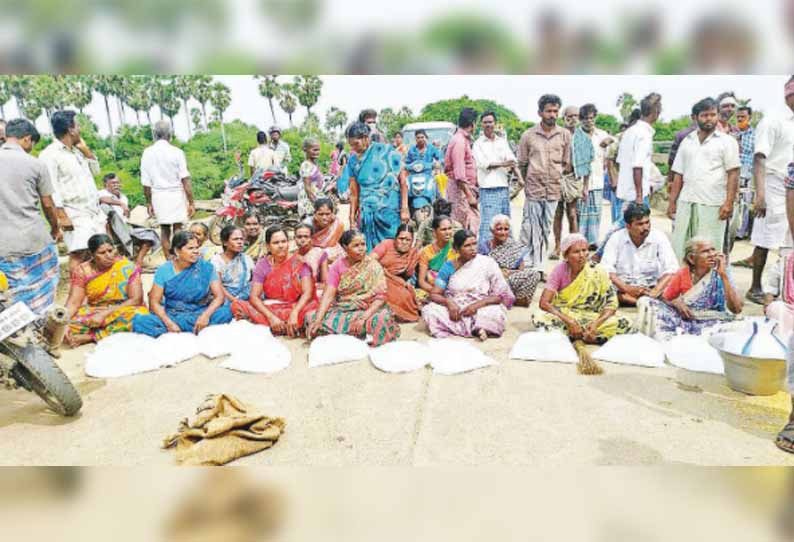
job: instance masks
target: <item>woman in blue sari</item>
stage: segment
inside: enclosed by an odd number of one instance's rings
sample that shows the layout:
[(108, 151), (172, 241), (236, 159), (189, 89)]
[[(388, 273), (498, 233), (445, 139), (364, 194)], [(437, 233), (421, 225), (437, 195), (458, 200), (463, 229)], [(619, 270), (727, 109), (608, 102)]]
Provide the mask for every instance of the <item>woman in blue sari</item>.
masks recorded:
[(391, 146), (383, 143), (370, 141), (368, 126), (361, 122), (356, 122), (349, 126), (346, 133), (351, 150), (355, 155), (350, 158), (349, 167), (351, 172), (350, 181), (350, 227), (357, 225), (366, 238), (368, 253), (382, 241), (394, 238), (398, 226), (410, 220), (406, 179), (406, 172), (401, 169), (402, 155)]
[(220, 236), (223, 252), (213, 256), (210, 261), (219, 277), (225, 298), (231, 303), (238, 299), (247, 300), (250, 293), (252, 276), (255, 263), (249, 255), (244, 252), (245, 242), (245, 236), (242, 229), (234, 225), (227, 225), (221, 231)]
[(188, 231), (180, 231), (172, 238), (171, 251), (174, 259), (160, 266), (154, 276), (154, 283), (149, 297), (151, 314), (135, 316), (132, 323), (133, 332), (140, 333), (156, 337), (168, 332), (198, 332), (209, 325), (229, 323), (232, 319), (229, 303), (225, 302), (223, 290), (218, 275), (212, 265), (200, 257), (199, 246), (194, 234)]

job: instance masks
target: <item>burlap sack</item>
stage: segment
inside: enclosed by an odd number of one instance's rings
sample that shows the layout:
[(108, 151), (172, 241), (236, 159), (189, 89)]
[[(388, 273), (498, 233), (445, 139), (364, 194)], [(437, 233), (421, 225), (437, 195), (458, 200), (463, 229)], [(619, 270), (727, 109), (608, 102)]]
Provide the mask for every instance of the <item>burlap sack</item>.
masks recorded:
[(567, 173), (562, 175), (560, 182), (561, 184), (561, 195), (564, 202), (569, 203), (577, 200), (582, 197), (584, 187), (583, 182), (583, 178), (576, 178), (573, 173)]

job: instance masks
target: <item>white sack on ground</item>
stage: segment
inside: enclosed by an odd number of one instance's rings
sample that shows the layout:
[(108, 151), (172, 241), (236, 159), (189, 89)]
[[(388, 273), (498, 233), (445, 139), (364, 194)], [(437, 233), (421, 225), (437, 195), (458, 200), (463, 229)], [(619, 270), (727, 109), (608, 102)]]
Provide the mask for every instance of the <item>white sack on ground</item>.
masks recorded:
[(431, 364), (435, 373), (447, 375), (453, 375), (495, 365), (495, 361), (469, 342), (461, 339), (447, 338), (443, 339), (433, 339), (428, 342), (432, 358)]
[(89, 376), (97, 378), (112, 378), (126, 376), (154, 370), (160, 368), (160, 361), (156, 351), (156, 340), (149, 336), (133, 333), (116, 333), (98, 342), (94, 351), (86, 355), (85, 368), (85, 373)]
[(182, 332), (178, 333), (166, 333), (155, 339), (157, 354), (161, 367), (171, 367), (188, 360), (200, 354), (200, 350), (198, 338), (195, 334), (188, 332)]
[(234, 346), (246, 341), (273, 338), (269, 327), (257, 325), (243, 320), (239, 320), (228, 324), (210, 326), (201, 331), (198, 336), (201, 353), (210, 358), (215, 358), (232, 353)]
[(724, 364), (718, 352), (710, 345), (705, 337), (692, 335), (681, 335), (674, 337), (663, 345), (668, 361), (673, 366), (690, 371), (724, 375)]
[(260, 335), (233, 346), (230, 358), (218, 365), (223, 368), (250, 373), (272, 373), (280, 371), (288, 367), (291, 362), (291, 354), (288, 348), (280, 341), (273, 337), (266, 337)]
[(422, 368), (431, 363), (432, 357), (430, 348), (426, 345), (415, 341), (395, 341), (370, 350), (370, 360), (375, 367), (385, 372), (394, 373), (400, 373), (411, 372)]
[(592, 354), (594, 359), (613, 363), (646, 367), (664, 367), (665, 354), (661, 344), (655, 340), (643, 334), (635, 333), (636, 334), (618, 335), (609, 340), (600, 348)]
[(348, 335), (327, 335), (313, 339), (310, 346), (308, 358), (310, 368), (352, 361), (362, 360), (368, 357), (370, 348), (364, 341)]
[(568, 338), (559, 331), (535, 331), (521, 334), (512, 348), (509, 355), (510, 359), (526, 360), (544, 362), (577, 363), (578, 357), (576, 352)]

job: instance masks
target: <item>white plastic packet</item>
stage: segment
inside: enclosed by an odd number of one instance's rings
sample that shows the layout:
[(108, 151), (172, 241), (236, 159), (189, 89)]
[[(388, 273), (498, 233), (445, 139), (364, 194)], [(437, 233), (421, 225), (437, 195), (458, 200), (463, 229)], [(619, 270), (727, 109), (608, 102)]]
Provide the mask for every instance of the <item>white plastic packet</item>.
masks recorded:
[(431, 363), (434, 373), (449, 375), (458, 374), (494, 365), (495, 361), (469, 342), (461, 339), (446, 338), (442, 339), (432, 339), (428, 343), (432, 358)]
[(370, 350), (369, 356), (372, 363), (375, 367), (385, 372), (394, 373), (402, 373), (415, 371), (430, 364), (432, 359), (432, 354), (430, 348), (425, 344), (415, 341), (395, 341)]
[(311, 343), (308, 356), (310, 368), (364, 359), (368, 357), (370, 349), (366, 342), (348, 335), (327, 335), (315, 338)]
[(240, 320), (228, 324), (209, 326), (201, 331), (198, 336), (200, 352), (209, 358), (215, 358), (232, 353), (235, 346), (253, 341), (272, 339), (273, 337), (269, 327), (253, 324), (244, 320)]
[(569, 339), (559, 331), (535, 331), (521, 334), (510, 351), (509, 359), (528, 360), (532, 361), (545, 362), (578, 363), (578, 356)]
[(154, 370), (160, 368), (160, 361), (157, 355), (156, 340), (146, 335), (134, 333), (116, 333), (98, 342), (95, 350), (86, 356), (85, 365), (85, 373), (89, 376), (97, 378), (114, 378), (136, 374)]
[(272, 373), (280, 371), (288, 367), (291, 362), (291, 354), (288, 348), (276, 338), (260, 336), (233, 346), (230, 357), (219, 365), (220, 367), (241, 372), (256, 373)]
[(155, 340), (156, 356), (159, 362), (160, 367), (171, 367), (190, 359), (202, 353), (199, 347), (198, 337), (194, 334), (189, 332), (171, 333), (169, 332), (162, 335)]
[(661, 344), (655, 340), (643, 334), (635, 333), (624, 335), (618, 335), (609, 340), (600, 348), (592, 354), (594, 359), (613, 363), (646, 367), (664, 367), (665, 354)]
[(710, 345), (705, 337), (692, 335), (680, 335), (672, 338), (663, 345), (668, 362), (673, 366), (690, 371), (724, 375), (724, 364), (717, 350)]

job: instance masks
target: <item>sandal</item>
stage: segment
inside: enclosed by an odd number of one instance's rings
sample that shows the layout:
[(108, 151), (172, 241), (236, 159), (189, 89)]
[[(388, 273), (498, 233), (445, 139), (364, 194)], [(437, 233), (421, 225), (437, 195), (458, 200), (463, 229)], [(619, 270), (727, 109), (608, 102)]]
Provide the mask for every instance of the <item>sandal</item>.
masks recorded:
[(763, 292), (754, 291), (749, 289), (745, 296), (746, 299), (751, 302), (760, 305), (764, 305), (764, 296)]
[(739, 260), (732, 263), (731, 265), (735, 267), (739, 267), (751, 269), (753, 268), (753, 264), (752, 261), (748, 261), (747, 259), (742, 259), (744, 260)]
[(775, 441), (776, 446), (781, 450), (788, 453), (794, 454), (794, 421), (790, 421), (779, 433)]

